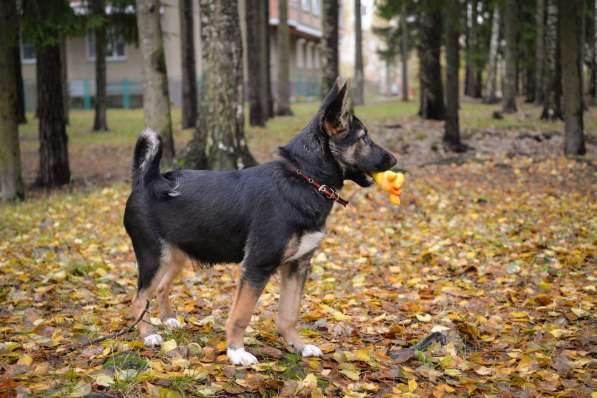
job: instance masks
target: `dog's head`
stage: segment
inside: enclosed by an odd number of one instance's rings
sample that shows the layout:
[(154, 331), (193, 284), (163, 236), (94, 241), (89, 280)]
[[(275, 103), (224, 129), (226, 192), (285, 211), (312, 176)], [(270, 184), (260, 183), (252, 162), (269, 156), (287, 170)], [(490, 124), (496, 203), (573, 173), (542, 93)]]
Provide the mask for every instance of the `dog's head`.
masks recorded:
[(318, 113), (320, 133), (327, 135), (330, 152), (342, 170), (345, 178), (353, 181), (363, 187), (367, 187), (374, 183), (370, 173), (388, 170), (396, 164), (396, 159), (392, 154), (373, 142), (364, 124), (348, 110), (348, 100), (350, 89), (350, 81), (338, 78), (335, 84), (325, 98)]

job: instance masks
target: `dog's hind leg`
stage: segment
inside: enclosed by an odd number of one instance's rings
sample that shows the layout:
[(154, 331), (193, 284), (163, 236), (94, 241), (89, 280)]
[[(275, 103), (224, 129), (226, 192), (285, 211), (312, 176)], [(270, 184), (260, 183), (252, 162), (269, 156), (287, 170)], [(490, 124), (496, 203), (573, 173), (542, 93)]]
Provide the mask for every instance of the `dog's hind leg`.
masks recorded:
[(157, 287), (157, 294), (159, 306), (160, 316), (165, 325), (173, 329), (182, 327), (180, 323), (176, 318), (176, 314), (171, 305), (169, 296), (173, 282), (180, 273), (187, 260), (186, 255), (176, 248), (168, 244), (163, 244), (160, 266), (160, 271), (164, 273)]
[(310, 271), (310, 256), (299, 260), (286, 263), (280, 266), (279, 270), (280, 274), (280, 286), (279, 309), (277, 323), (280, 333), (285, 339), (292, 350), (302, 354), (303, 357), (316, 356), (321, 356), (322, 352), (317, 346), (304, 343), (296, 329), (300, 313), (300, 305), (304, 290), (305, 283)]

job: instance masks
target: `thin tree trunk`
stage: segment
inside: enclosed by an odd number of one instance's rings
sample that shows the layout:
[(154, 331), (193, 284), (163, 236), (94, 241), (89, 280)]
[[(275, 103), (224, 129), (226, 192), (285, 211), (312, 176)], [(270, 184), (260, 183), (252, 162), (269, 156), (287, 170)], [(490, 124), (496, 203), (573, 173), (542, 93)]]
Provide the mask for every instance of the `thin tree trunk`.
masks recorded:
[(597, 0), (596, 0), (594, 6), (593, 10), (594, 14), (593, 22), (592, 49), (591, 65), (592, 64), (590, 79), (591, 95), (593, 105), (597, 105)]
[(442, 28), (442, 15), (439, 9), (439, 5), (432, 0), (424, 0), (422, 6), (424, 7), (420, 19), (420, 34), (421, 38), (419, 46), (419, 51), (421, 62), (421, 107), (418, 114), (425, 119), (443, 120), (445, 116), (445, 110), (440, 59)]
[(184, 129), (196, 127), (198, 106), (197, 99), (197, 84), (195, 54), (193, 19), (194, 15), (193, 10), (193, 0), (179, 0), (180, 34), (182, 78), (182, 126)]
[(247, 146), (244, 134), (242, 45), (237, 0), (222, 0), (215, 2), (211, 0), (200, 0), (200, 3), (203, 80), (200, 104), (200, 116), (198, 126), (190, 143), (187, 158), (190, 167), (198, 169), (215, 169), (219, 170), (238, 169), (254, 165), (256, 163)]
[[(66, 131), (65, 115), (63, 101), (64, 86), (62, 82), (62, 72), (60, 46), (56, 45), (36, 48), (37, 62), (38, 105), (39, 119), (38, 125), (39, 135), (39, 147), (40, 159), (39, 174), (37, 183), (42, 186), (52, 187), (70, 183), (70, 170), (68, 152), (68, 139)], [(43, 11), (41, 17), (46, 17), (44, 7), (40, 7)]]
[(289, 63), (290, 51), (290, 41), (288, 21), (288, 0), (278, 0), (278, 6), (279, 22), (277, 32), (278, 77), (277, 86), (277, 108), (276, 113), (281, 116), (286, 115), (292, 115), (290, 104), (290, 90), (289, 73), (290, 67)]
[(60, 40), (59, 49), (60, 47), (61, 67), (61, 73), (63, 96), (64, 119), (67, 126), (69, 123), (69, 103), (70, 95), (69, 90), (68, 75), (67, 56), (66, 41), (66, 37), (62, 36)]
[(470, 87), (472, 76), (472, 62), (471, 39), (471, 30), (470, 26), (472, 22), (471, 14), (472, 10), (472, 0), (465, 0), (465, 22), (466, 22), (464, 31), (465, 33), (465, 67), (464, 90), (464, 95), (470, 96)]
[(264, 88), (266, 84), (264, 80), (266, 76), (264, 70), (266, 67), (264, 53), (265, 38), (262, 33), (263, 27), (263, 2), (258, 1), (246, 3), (245, 12), (247, 35), (247, 52), (250, 56), (248, 58), (248, 72), (249, 76), (248, 83), (249, 117), (249, 122), (251, 126), (265, 126), (267, 118), (267, 101)]
[(478, 0), (471, 0), (470, 3), (471, 10), (470, 11), (470, 22), (467, 26), (467, 31), (468, 41), (466, 55), (466, 76), (465, 87), (466, 95), (473, 97), (480, 97), (480, 87), (478, 87), (479, 80), (478, 77), (477, 52), (479, 51), (478, 28), (478, 24), (477, 20), (478, 16)]
[(546, 0), (537, 0), (536, 21), (536, 47), (535, 56), (536, 60), (535, 75), (535, 104), (542, 105), (544, 101), (544, 90), (545, 82), (544, 84), (545, 75), (544, 71), (545, 67), (545, 4)]
[(517, 7), (516, 0), (507, 0), (505, 6), (504, 20), (505, 34), (505, 69), (504, 91), (502, 112), (507, 113), (513, 113), (517, 112), (516, 100), (517, 82), (517, 72), (516, 68), (517, 56), (517, 45), (516, 41), (517, 31)]
[[(22, 70), (21, 57), (20, 46), (19, 44), (21, 39), (17, 39), (17, 45), (14, 46), (15, 74), (17, 87), (17, 123), (22, 124), (27, 123), (26, 114), (26, 106), (25, 99), (24, 84)], [(13, 0), (8, 0), (11, 2)], [(15, 31), (18, 32), (18, 29)]]
[(404, 0), (401, 5), (400, 18), (400, 52), (402, 72), (402, 101), (407, 103), (408, 99), (409, 80), (408, 77), (409, 76), (408, 69), (408, 37), (407, 14), (406, 3)]
[(264, 70), (265, 74), (265, 87), (264, 85), (266, 104), (266, 116), (268, 119), (274, 117), (274, 105), (271, 70), (271, 48), (270, 37), (271, 33), (269, 24), (270, 14), (269, 1), (264, 1), (264, 17), (263, 30), (264, 38), (265, 66)]
[(107, 108), (106, 77), (106, 27), (105, 4), (104, 0), (93, 0), (92, 6), (94, 15), (102, 18), (102, 23), (94, 29), (95, 39), (95, 56), (96, 90), (94, 109), (95, 112), (93, 126), (93, 131), (108, 131), (107, 120)]
[(15, 0), (6, 0), (0, 3), (0, 45), (0, 202), (24, 198), (24, 189), (21, 172), (21, 166), (17, 114), (18, 108), (17, 104), (18, 98), (15, 49), (19, 49), (17, 14), (16, 4)]
[(446, 88), (446, 112), (445, 127), (443, 141), (449, 149), (459, 152), (465, 150), (460, 140), (459, 119), (459, 65), (460, 61), (459, 56), (459, 27), (460, 13), (459, 0), (447, 0), (446, 5), (446, 57), (447, 65)]
[(546, 6), (545, 43), (545, 52), (544, 87), (543, 91), (544, 95), (543, 109), (541, 119), (550, 120), (562, 119), (561, 104), (561, 94), (562, 90), (561, 81), (560, 48), (558, 30), (558, 8), (556, 0), (546, 0)]
[(323, 63), (322, 72), (321, 97), (323, 98), (333, 86), (339, 74), (339, 55), (338, 51), (339, 33), (339, 28), (338, 24), (339, 12), (338, 0), (322, 0), (322, 54), (322, 59)]
[(565, 128), (565, 155), (570, 156), (584, 155), (586, 151), (583, 128), (583, 95), (581, 69), (582, 24), (578, 23), (579, 19), (583, 17), (583, 0), (559, 0), (559, 21), (561, 56), (563, 83), (563, 104)]
[(138, 32), (143, 61), (144, 82), (143, 87), (143, 99), (145, 126), (155, 130), (162, 137), (163, 153), (162, 151), (163, 165), (171, 165), (174, 159), (175, 151), (172, 129), (167, 72), (164, 53), (162, 33), (160, 19), (160, 0), (136, 0), (136, 8)]
[(364, 98), (364, 70), (362, 48), (362, 26), (361, 21), (362, 17), (361, 12), (361, 0), (354, 0), (355, 26), (355, 60), (354, 83), (353, 105), (362, 105), (365, 103)]
[(483, 102), (489, 104), (497, 103), (498, 99), (496, 94), (497, 86), (497, 73), (498, 59), (500, 19), (499, 5), (495, 5), (493, 10), (491, 34), (489, 54), (488, 72), (488, 76), (486, 81)]
[(588, 87), (587, 94), (588, 96), (587, 101), (587, 105), (595, 105), (597, 98), (597, 72), (596, 47), (597, 43), (596, 36), (597, 25), (595, 20), (597, 19), (597, 11), (595, 7), (597, 4), (596, 0), (589, 0), (586, 8), (594, 13), (587, 27), (586, 34), (587, 47), (588, 51), (587, 53), (589, 68), (587, 87)]

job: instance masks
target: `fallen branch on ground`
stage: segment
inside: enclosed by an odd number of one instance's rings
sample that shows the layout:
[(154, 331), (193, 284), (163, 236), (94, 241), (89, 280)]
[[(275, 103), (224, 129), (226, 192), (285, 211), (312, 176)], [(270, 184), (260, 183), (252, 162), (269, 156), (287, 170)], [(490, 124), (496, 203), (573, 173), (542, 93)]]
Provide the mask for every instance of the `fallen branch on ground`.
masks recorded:
[(429, 335), (424, 339), (415, 345), (411, 347), (406, 348), (396, 352), (390, 352), (388, 355), (398, 363), (403, 363), (407, 361), (414, 356), (417, 351), (423, 351), (433, 343), (438, 342), (443, 346), (447, 344), (446, 337), (443, 333), (439, 332), (434, 332)]

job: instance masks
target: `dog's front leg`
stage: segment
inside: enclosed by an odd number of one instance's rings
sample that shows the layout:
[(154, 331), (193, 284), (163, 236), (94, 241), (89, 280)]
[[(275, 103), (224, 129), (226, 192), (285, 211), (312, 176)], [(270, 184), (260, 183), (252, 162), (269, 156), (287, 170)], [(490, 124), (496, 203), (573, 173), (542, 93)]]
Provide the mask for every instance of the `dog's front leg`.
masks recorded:
[(322, 352), (317, 346), (309, 344), (305, 344), (296, 330), (296, 326), (299, 319), (301, 299), (303, 295), (305, 283), (310, 271), (310, 257), (284, 264), (280, 268), (280, 287), (279, 310), (277, 322), (278, 327), (281, 334), (285, 339), (291, 349), (299, 353), (304, 357), (315, 356), (321, 356)]
[(258, 362), (255, 356), (245, 350), (243, 341), (245, 330), (251, 319), (254, 309), (259, 298), (267, 281), (259, 282), (253, 282), (245, 278), (245, 276), (241, 276), (237, 288), (234, 301), (230, 311), (226, 326), (227, 344), (227, 355), (232, 364), (237, 365), (250, 365)]

